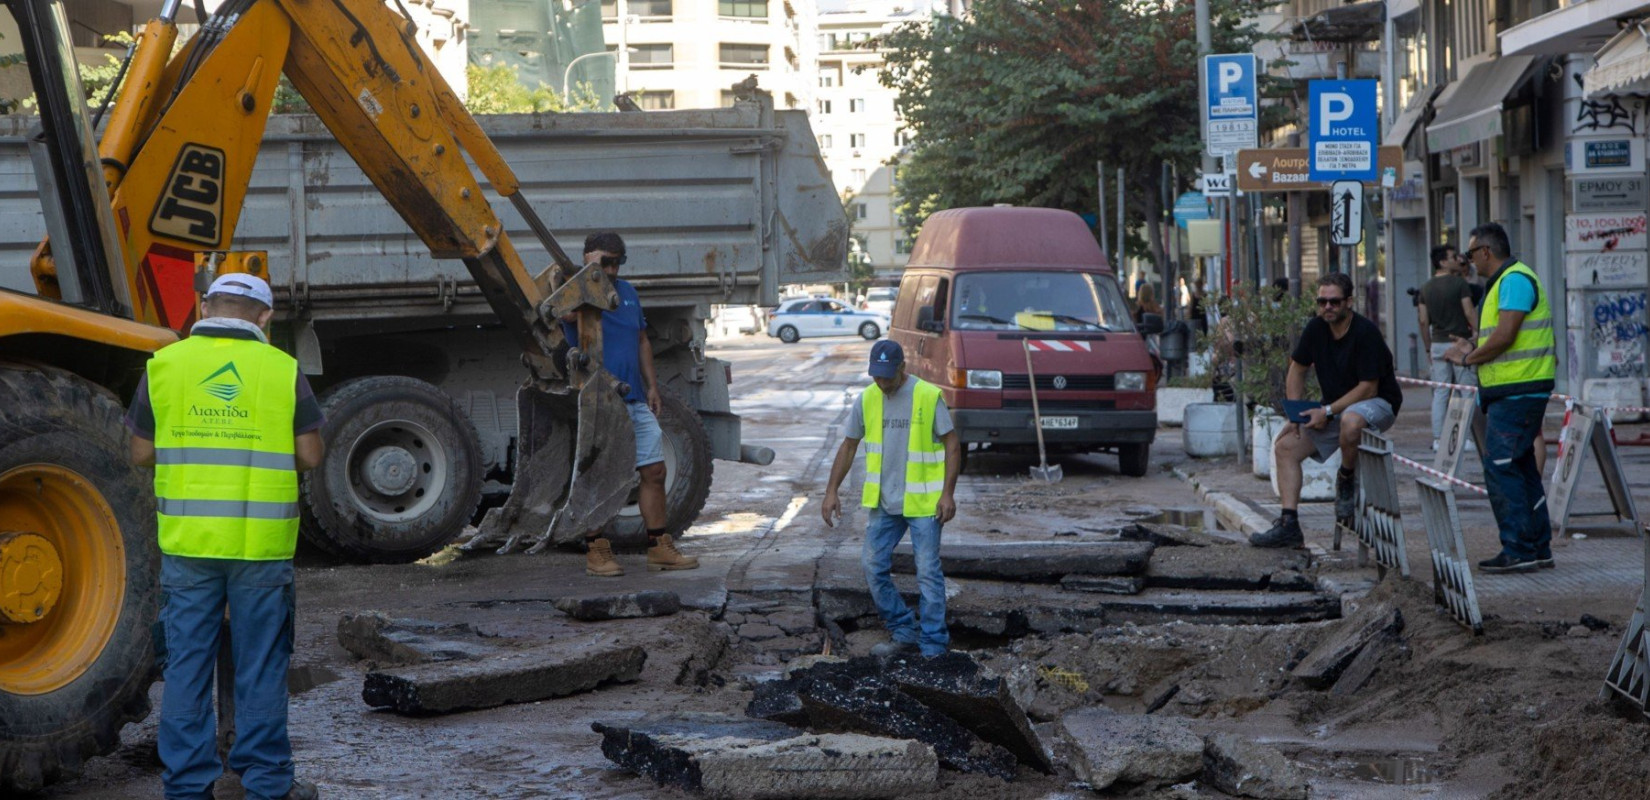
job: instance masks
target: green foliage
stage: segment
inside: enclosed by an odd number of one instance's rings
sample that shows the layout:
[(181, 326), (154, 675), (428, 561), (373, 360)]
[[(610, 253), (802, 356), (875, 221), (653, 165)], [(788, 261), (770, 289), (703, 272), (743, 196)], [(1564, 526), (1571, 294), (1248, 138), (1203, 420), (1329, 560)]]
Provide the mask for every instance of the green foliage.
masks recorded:
[[(1096, 161), (1128, 170), (1130, 222), (1156, 216), (1157, 186), (1163, 163), (1173, 164), (1189, 175), (1199, 158), (1200, 141), (1194, 6), (1182, 0), (977, 0), (967, 20), (948, 17), (901, 26), (875, 43), (890, 54), (880, 82), (899, 91), (896, 106), (918, 143), (901, 164), (902, 212), (919, 222), (931, 212), (950, 207), (1004, 203), (1093, 211), (1097, 206)], [(1244, 22), (1276, 0), (1210, 0), (1213, 52), (1248, 52), (1263, 35)]]
[[(1290, 358), (1301, 331), (1317, 310), (1312, 297), (1275, 296), (1270, 288), (1259, 291), (1243, 287), (1216, 301), (1221, 316), (1212, 333), (1202, 338), (1197, 346), (1209, 354), (1211, 367), (1221, 373), (1219, 379), (1232, 384), (1238, 392), (1250, 401), (1280, 410)], [(1310, 397), (1315, 379), (1309, 371), (1308, 386)]]
[(467, 108), (474, 114), (558, 112), (596, 110), (604, 105), (587, 84), (582, 83), (572, 87), (567, 98), (563, 98), (551, 89), (541, 84), (535, 88), (528, 87), (521, 80), (514, 66), (507, 64), (488, 66), (471, 64), (465, 69), (469, 86)]

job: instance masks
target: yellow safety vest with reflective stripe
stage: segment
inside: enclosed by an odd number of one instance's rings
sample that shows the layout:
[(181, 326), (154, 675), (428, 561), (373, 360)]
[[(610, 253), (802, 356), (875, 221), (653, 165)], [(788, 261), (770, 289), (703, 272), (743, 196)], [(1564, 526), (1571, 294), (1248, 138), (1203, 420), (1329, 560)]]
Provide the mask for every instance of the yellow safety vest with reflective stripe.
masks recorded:
[(297, 361), (274, 347), (252, 340), (196, 335), (160, 350), (147, 366), (149, 400), (156, 420), (155, 490), (159, 512), (159, 548), (167, 555), (255, 561), (290, 559), (294, 553), (299, 523), (299, 496), (293, 427), (296, 399)]
[[(940, 389), (917, 378), (908, 378), (913, 384), (912, 410), (908, 434), (905, 470), (906, 481), (901, 515), (908, 517), (935, 516), (945, 477), (944, 445), (933, 436), (933, 426), (941, 396)], [(862, 495), (862, 505), (867, 508), (879, 508), (882, 461), (884, 393), (874, 384), (863, 392), (861, 398), (867, 446), (866, 471)]]
[(1482, 401), (1515, 395), (1550, 392), (1555, 387), (1556, 365), (1555, 335), (1548, 298), (1535, 272), (1521, 262), (1513, 262), (1502, 269), (1486, 293), (1480, 315), (1479, 347), (1483, 346), (1498, 327), (1499, 315), (1499, 288), (1509, 274), (1524, 274), (1533, 283), (1536, 295), (1535, 306), (1524, 318), (1512, 345), (1495, 360), (1478, 365), (1477, 371)]

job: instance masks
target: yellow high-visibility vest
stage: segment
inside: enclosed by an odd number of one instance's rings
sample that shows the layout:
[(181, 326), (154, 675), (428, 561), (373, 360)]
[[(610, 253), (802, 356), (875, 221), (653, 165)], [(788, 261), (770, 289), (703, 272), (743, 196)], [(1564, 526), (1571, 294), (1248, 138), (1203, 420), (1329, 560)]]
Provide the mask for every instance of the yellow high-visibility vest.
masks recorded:
[(1556, 369), (1556, 352), (1551, 313), (1547, 295), (1533, 270), (1521, 262), (1515, 262), (1503, 268), (1488, 289), (1480, 312), (1479, 347), (1483, 346), (1497, 328), (1499, 319), (1499, 288), (1509, 274), (1525, 275), (1535, 285), (1536, 305), (1523, 319), (1518, 333), (1509, 349), (1492, 361), (1478, 365), (1477, 370), (1481, 401), (1486, 401), (1514, 395), (1551, 392), (1555, 385)]
[(149, 399), (154, 411), (156, 460), (155, 479), (160, 549), (167, 555), (257, 561), (290, 559), (294, 553), (299, 524), (299, 495), (293, 426), (296, 400), (297, 361), (274, 347), (252, 340), (196, 335), (160, 350), (147, 366)]
[[(912, 412), (908, 433), (905, 472), (906, 481), (901, 516), (912, 517), (935, 516), (945, 477), (944, 445), (933, 436), (933, 426), (941, 396), (940, 389), (917, 378), (908, 378), (913, 384)], [(864, 391), (861, 398), (867, 446), (866, 471), (862, 495), (862, 506), (876, 509), (880, 504), (880, 481), (882, 462), (884, 394), (874, 383)]]

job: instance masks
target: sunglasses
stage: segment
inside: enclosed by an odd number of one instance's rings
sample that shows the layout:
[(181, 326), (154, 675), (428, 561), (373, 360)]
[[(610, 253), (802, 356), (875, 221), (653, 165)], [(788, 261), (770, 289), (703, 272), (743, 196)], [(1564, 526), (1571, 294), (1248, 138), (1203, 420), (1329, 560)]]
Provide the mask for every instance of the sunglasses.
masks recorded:
[(1464, 257), (1470, 259), (1479, 250), (1488, 250), (1488, 245), (1481, 245), (1476, 247), (1470, 248), (1463, 254)]
[(1333, 298), (1317, 297), (1316, 301), (1319, 307), (1339, 307), (1345, 302), (1346, 298)]

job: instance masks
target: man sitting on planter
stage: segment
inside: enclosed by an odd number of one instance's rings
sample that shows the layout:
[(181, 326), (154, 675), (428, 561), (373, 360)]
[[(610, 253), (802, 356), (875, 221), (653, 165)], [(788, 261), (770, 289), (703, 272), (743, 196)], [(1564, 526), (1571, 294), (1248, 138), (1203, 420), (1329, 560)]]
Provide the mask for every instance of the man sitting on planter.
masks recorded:
[(1336, 481), (1335, 515), (1338, 521), (1348, 522), (1354, 514), (1356, 452), (1365, 426), (1384, 432), (1392, 426), (1403, 399), (1395, 374), (1394, 359), (1377, 326), (1351, 309), (1352, 284), (1347, 275), (1338, 272), (1326, 274), (1317, 281), (1318, 314), (1307, 322), (1290, 360), (1285, 392), (1290, 400), (1300, 400), (1305, 394), (1306, 370), (1314, 367), (1325, 404), (1305, 412), (1305, 423), (1288, 422), (1275, 441), (1277, 480), (1282, 510), (1280, 519), (1267, 531), (1253, 535), (1249, 541), (1256, 547), (1300, 547), (1305, 544), (1297, 513), (1302, 487), (1302, 463), (1309, 457), (1322, 464), (1339, 448), (1342, 458)]

